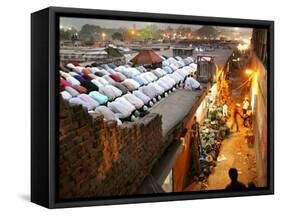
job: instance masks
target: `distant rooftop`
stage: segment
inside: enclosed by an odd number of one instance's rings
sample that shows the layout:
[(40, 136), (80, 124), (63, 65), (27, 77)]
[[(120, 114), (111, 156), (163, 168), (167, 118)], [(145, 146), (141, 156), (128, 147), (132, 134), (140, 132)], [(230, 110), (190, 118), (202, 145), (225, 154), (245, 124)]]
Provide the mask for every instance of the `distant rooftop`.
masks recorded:
[(229, 58), (232, 54), (235, 48), (236, 48), (235, 46), (231, 46), (230, 49), (225, 49), (219, 48), (221, 49), (216, 49), (213, 51), (204, 52), (199, 54), (196, 55), (198, 56), (200, 55), (205, 56), (213, 56), (215, 62), (218, 67), (221, 67), (226, 64)]
[(176, 49), (179, 50), (194, 50), (194, 48), (190, 47), (174, 47), (171, 49), (176, 50)]

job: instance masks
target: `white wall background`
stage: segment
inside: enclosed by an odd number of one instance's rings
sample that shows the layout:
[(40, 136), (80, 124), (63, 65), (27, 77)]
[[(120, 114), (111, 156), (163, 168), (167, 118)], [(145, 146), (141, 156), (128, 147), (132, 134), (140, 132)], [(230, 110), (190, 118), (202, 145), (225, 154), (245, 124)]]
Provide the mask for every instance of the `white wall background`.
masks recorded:
[(280, 53), (281, 23), (280, 7), (277, 0), (250, 1), (242, 0), (223, 1), (217, 0), (200, 0), (196, 1), (180, 0), (171, 0), (167, 1), (161, 0), (96, 0), (80, 0), (74, 1), (68, 0), (3, 0), (0, 7), (0, 57), (0, 94), (0, 124), (1, 128), (0, 137), (0, 215), (61, 215), (119, 215), (173, 215), (177, 214), (188, 215), (222, 215), (226, 216), (242, 214), (247, 215), (261, 215), (278, 214), (280, 207), (280, 133), (281, 125), (276, 122), (275, 129), (276, 137), (275, 141), (276, 169), (275, 167), (276, 196), (265, 196), (219, 199), (202, 200), (144, 204), (78, 208), (54, 210), (48, 210), (29, 202), (30, 180), (30, 13), (49, 6), (58, 6), (103, 9), (163, 13), (243, 18), (275, 20), (275, 65), (275, 82), (276, 86), (275, 109), (275, 121), (280, 122), (280, 100), (278, 95), (281, 90), (280, 61)]

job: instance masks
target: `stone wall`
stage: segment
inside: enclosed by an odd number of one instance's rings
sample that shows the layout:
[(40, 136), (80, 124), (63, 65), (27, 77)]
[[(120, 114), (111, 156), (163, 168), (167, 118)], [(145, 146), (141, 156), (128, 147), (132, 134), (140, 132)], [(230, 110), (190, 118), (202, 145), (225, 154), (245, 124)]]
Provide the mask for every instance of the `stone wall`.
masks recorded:
[(60, 99), (60, 124), (59, 131), (60, 135), (59, 150), (59, 198), (63, 199), (121, 195), (127, 195), (134, 194), (142, 183), (144, 179), (150, 172), (153, 165), (159, 157), (163, 149), (161, 116), (153, 113), (147, 115), (136, 122), (132, 123), (131, 122), (118, 126), (115, 121), (104, 122), (102, 116), (98, 114), (89, 115), (81, 106), (71, 106), (66, 102)]
[(253, 111), (253, 128), (255, 136), (254, 144), (256, 151), (256, 159), (257, 181), (257, 186), (264, 187), (268, 186), (267, 182), (268, 170), (267, 171), (268, 165), (268, 160), (267, 156), (268, 152), (268, 140), (267, 127), (270, 126), (267, 122), (267, 97), (268, 93), (267, 84), (267, 73), (268, 73), (266, 69), (262, 63), (259, 58), (253, 55), (251, 67), (255, 71), (252, 79), (251, 94), (251, 104)]

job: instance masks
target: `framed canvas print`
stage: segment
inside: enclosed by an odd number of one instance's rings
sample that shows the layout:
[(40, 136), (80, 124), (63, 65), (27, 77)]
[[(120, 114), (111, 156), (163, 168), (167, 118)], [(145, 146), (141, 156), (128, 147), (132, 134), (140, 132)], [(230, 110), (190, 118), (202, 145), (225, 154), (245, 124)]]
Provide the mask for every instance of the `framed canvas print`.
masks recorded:
[(181, 200), (273, 194), (274, 118), (274, 21), (220, 18), (83, 9), (49, 7), (31, 14), (31, 98), (32, 133), (31, 152), (31, 201), (49, 208)]

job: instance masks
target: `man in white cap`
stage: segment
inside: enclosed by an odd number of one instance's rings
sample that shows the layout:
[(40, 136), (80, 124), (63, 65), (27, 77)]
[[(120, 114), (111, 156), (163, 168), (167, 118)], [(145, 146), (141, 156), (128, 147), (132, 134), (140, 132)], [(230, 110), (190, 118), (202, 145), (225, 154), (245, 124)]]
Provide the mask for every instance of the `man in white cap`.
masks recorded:
[(228, 116), (228, 107), (226, 103), (227, 102), (224, 102), (223, 107), (223, 116), (227, 118)]
[(250, 104), (248, 98), (249, 97), (245, 97), (243, 103), (243, 108), (242, 106), (243, 111), (243, 115), (245, 115), (246, 114), (248, 109), (249, 109)]

